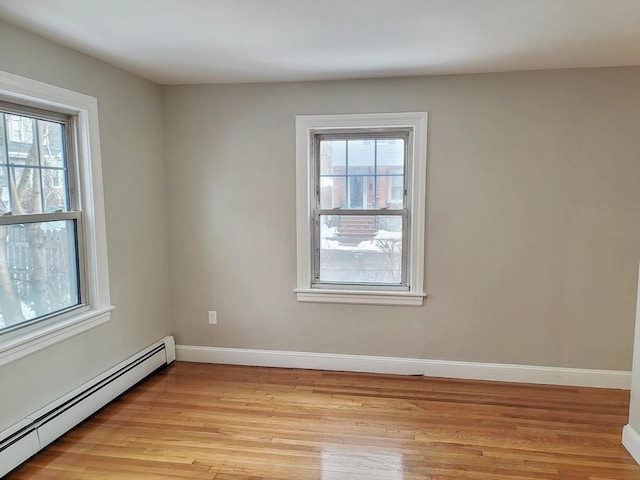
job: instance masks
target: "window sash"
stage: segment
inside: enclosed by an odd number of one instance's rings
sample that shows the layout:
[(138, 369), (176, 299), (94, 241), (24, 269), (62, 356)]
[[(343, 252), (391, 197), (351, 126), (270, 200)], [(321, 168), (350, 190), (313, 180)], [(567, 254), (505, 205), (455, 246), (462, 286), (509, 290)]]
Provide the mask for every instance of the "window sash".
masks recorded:
[[(38, 165), (20, 168), (34, 168), (41, 172), (44, 170), (66, 170), (67, 183), (66, 187), (67, 193), (67, 209), (70, 211), (81, 210), (79, 191), (78, 184), (79, 186), (77, 137), (78, 123), (76, 116), (69, 114), (32, 107), (24, 105), (19, 105), (0, 100), (0, 113), (22, 116), (39, 120), (52, 122), (62, 124), (64, 131), (62, 148), (65, 155), (65, 164), (63, 168), (45, 167)], [(8, 133), (5, 127), (5, 148), (8, 148)], [(8, 161), (8, 152), (6, 152)]]
[(61, 221), (73, 221), (75, 238), (75, 251), (76, 255), (75, 259), (76, 270), (78, 303), (56, 311), (1, 328), (0, 335), (55, 318), (64, 318), (76, 312), (84, 310), (88, 307), (88, 302), (86, 296), (86, 274), (85, 253), (83, 247), (83, 231), (81, 227), (83, 221), (82, 212), (76, 211), (71, 212), (58, 212), (39, 214), (33, 214), (17, 215), (7, 214), (0, 216), (0, 226), (8, 226)]
[[(341, 209), (313, 209), (312, 228), (313, 232), (311, 246), (313, 254), (312, 275), (311, 286), (316, 288), (324, 286), (330, 286), (334, 287), (345, 286), (352, 288), (374, 289), (378, 287), (388, 290), (388, 289), (409, 290), (408, 279), (409, 244), (408, 240), (409, 230), (409, 213), (408, 209)], [(365, 283), (325, 281), (320, 281), (320, 261), (321, 239), (321, 229), (320, 220), (321, 216), (332, 216), (365, 216), (382, 217), (397, 216), (402, 217), (402, 247), (401, 270), (401, 280), (400, 284), (382, 283)]]
[[(321, 141), (352, 140), (388, 140), (393, 139), (404, 140), (403, 163), (403, 191), (402, 204), (403, 208), (407, 208), (408, 194), (407, 196), (410, 167), (409, 163), (412, 154), (411, 147), (413, 132), (404, 128), (373, 128), (371, 129), (352, 129), (348, 131), (340, 130), (324, 130), (312, 133), (313, 153), (312, 157), (313, 165), (312, 174), (315, 196), (315, 208), (321, 208), (321, 190), (320, 181), (321, 177), (332, 178), (343, 178), (347, 181), (354, 177), (373, 177), (375, 182), (374, 191), (377, 191), (377, 184), (378, 178), (396, 176), (400, 174), (378, 173), (378, 151), (375, 152), (373, 174), (348, 174), (348, 158), (346, 159), (345, 174), (321, 175)], [(347, 184), (347, 193), (351, 190)]]
[(11, 226), (29, 224), (36, 224), (60, 221), (73, 221), (73, 236), (72, 240), (75, 245), (75, 251), (76, 255), (72, 259), (76, 269), (77, 303), (51, 312), (4, 327), (0, 329), (0, 334), (4, 334), (50, 320), (55, 319), (65, 319), (76, 313), (87, 310), (88, 306), (83, 296), (82, 286), (86, 283), (86, 279), (84, 276), (84, 255), (79, 246), (82, 242), (82, 231), (80, 227), (82, 220), (82, 216), (81, 212), (58, 212), (60, 213), (45, 214), (23, 215), (19, 216), (7, 215), (0, 217), (0, 221), (10, 219), (19, 221), (0, 223), (0, 226)]

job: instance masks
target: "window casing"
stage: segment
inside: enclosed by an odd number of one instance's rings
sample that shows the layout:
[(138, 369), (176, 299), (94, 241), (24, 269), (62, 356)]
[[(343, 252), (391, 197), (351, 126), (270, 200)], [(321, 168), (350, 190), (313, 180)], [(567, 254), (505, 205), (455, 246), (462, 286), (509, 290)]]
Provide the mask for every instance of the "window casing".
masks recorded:
[[(110, 304), (104, 208), (102, 188), (97, 102), (95, 98), (4, 72), (0, 71), (0, 106), (3, 138), (0, 142), (0, 226), (0, 263), (5, 262), (4, 268), (0, 265), (0, 279), (4, 280), (3, 291), (0, 301), (4, 325), (0, 330), (0, 367), (107, 321), (113, 308)], [(24, 274), (6, 276), (8, 265), (14, 274), (22, 268)]]
[(426, 168), (426, 112), (393, 114), (298, 116), (296, 120), (298, 268), (298, 284), (295, 291), (299, 301), (420, 306), (424, 300), (423, 282)]

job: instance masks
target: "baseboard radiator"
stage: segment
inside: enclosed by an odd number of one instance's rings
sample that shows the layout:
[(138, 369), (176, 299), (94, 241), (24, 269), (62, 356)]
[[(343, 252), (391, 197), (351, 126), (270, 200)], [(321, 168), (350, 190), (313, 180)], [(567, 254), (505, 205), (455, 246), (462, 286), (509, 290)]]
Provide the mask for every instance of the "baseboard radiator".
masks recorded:
[(15, 425), (0, 433), (0, 478), (75, 426), (159, 368), (175, 361), (175, 343), (173, 337), (169, 336), (153, 344), (38, 411), (30, 415)]

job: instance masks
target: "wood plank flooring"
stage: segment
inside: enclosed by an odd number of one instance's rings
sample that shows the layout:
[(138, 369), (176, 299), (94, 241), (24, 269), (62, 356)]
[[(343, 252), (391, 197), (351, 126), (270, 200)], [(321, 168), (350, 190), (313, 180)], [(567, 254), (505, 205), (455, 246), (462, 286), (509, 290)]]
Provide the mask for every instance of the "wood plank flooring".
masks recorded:
[(176, 362), (139, 385), (45, 449), (7, 477), (11, 479), (129, 479), (204, 479), (227, 480), (269, 479), (334, 480), (522, 480), (541, 479), (574, 480), (640, 480), (640, 468), (621, 445), (621, 429), (628, 419), (629, 391), (530, 385), (399, 376), (200, 364)]

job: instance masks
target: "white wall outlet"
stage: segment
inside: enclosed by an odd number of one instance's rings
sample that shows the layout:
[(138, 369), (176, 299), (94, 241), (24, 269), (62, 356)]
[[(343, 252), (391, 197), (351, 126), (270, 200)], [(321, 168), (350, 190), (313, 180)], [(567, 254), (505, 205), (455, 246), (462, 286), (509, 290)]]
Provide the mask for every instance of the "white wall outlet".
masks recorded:
[(215, 311), (209, 311), (208, 314), (208, 323), (211, 325), (216, 325), (217, 323), (217, 312)]

